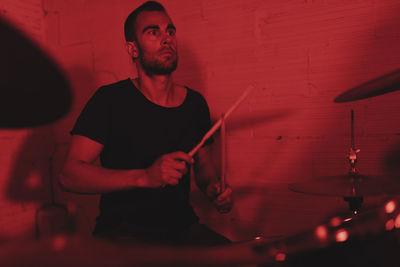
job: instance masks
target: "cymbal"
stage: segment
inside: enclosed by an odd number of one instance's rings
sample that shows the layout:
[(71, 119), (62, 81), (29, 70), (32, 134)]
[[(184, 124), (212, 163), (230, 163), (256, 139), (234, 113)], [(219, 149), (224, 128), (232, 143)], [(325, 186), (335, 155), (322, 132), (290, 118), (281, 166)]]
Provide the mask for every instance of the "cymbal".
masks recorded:
[(374, 79), (364, 83), (358, 86), (348, 90), (341, 94), (337, 96), (334, 100), (334, 102), (339, 103), (352, 101), (359, 100), (376, 96), (384, 94), (398, 90), (400, 90), (400, 69), (397, 70)]
[(393, 195), (400, 194), (400, 177), (375, 176), (363, 175), (357, 175), (354, 179), (348, 175), (338, 175), (336, 176), (331, 176), (321, 177), (314, 180), (303, 182), (305, 183), (296, 183), (289, 185), (289, 189), (296, 192), (314, 195), (350, 197), (355, 196), (364, 196)]
[(23, 128), (40, 126), (54, 122), (61, 118), (69, 112), (73, 98), (70, 84), (66, 76), (56, 62), (42, 49), (19, 31), (10, 23), (0, 17), (0, 31), (2, 34), (2, 41), (0, 47), (0, 128)]

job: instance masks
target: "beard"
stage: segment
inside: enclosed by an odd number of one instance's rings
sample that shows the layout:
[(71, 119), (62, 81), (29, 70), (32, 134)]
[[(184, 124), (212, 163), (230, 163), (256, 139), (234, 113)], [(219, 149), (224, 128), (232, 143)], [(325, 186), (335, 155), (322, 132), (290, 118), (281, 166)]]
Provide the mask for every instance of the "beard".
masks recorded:
[(177, 67), (178, 59), (177, 53), (176, 51), (173, 55), (166, 57), (162, 57), (165, 59), (162, 59), (158, 57), (154, 57), (150, 58), (146, 57), (144, 52), (143, 51), (140, 47), (138, 47), (139, 51), (139, 58), (138, 58), (143, 69), (146, 73), (146, 74), (150, 76), (155, 75), (168, 75), (175, 71)]

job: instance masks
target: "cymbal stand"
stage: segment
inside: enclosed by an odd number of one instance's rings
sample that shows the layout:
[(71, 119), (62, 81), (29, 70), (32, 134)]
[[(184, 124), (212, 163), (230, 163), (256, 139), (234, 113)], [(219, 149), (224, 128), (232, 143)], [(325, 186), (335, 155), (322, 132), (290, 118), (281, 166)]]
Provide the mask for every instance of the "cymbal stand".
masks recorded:
[(351, 145), (348, 156), (347, 154), (347, 156), (348, 160), (349, 158), (350, 168), (348, 173), (351, 180), (351, 187), (352, 185), (351, 191), (352, 195), (350, 196), (344, 197), (344, 199), (349, 205), (350, 210), (356, 215), (361, 207), (361, 205), (363, 201), (363, 196), (358, 195), (357, 189), (358, 171), (356, 167), (357, 159), (357, 155), (360, 151), (360, 149), (356, 149), (355, 147), (354, 126), (354, 110), (351, 110)]
[(351, 147), (349, 151), (348, 157), (350, 165), (349, 174), (350, 177), (356, 177), (358, 173), (358, 171), (356, 168), (357, 159), (357, 155), (360, 151), (360, 149), (356, 149), (355, 147), (355, 143), (354, 138), (355, 140), (354, 133), (354, 110), (351, 110)]

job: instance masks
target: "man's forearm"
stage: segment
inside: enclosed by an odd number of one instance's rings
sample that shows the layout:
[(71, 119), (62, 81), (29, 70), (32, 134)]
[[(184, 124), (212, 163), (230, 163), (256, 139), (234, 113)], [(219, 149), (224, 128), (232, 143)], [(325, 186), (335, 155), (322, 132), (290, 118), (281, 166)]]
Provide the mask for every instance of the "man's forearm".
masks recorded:
[(131, 189), (137, 187), (151, 187), (146, 170), (142, 169), (134, 170), (116, 170), (108, 169), (92, 164), (81, 161), (73, 161), (66, 163), (60, 176), (60, 182), (63, 187), (71, 191), (81, 193), (90, 193), (94, 194), (99, 193), (103, 193), (115, 191)]

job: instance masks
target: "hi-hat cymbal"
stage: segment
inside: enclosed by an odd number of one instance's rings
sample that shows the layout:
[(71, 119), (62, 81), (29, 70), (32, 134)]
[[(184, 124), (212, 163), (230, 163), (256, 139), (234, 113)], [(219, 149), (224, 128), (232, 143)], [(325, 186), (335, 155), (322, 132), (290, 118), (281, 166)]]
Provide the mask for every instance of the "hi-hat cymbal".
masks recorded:
[(348, 197), (355, 196), (364, 196), (393, 195), (400, 194), (400, 177), (375, 176), (361, 175), (357, 175), (355, 179), (347, 175), (338, 175), (334, 176), (321, 177), (314, 180), (303, 182), (305, 183), (296, 183), (289, 185), (289, 189), (296, 192), (315, 195)]
[(374, 79), (360, 85), (354, 88), (350, 89), (339, 95), (333, 101), (338, 103), (359, 100), (376, 96), (384, 94), (398, 90), (400, 90), (400, 69), (397, 70)]

